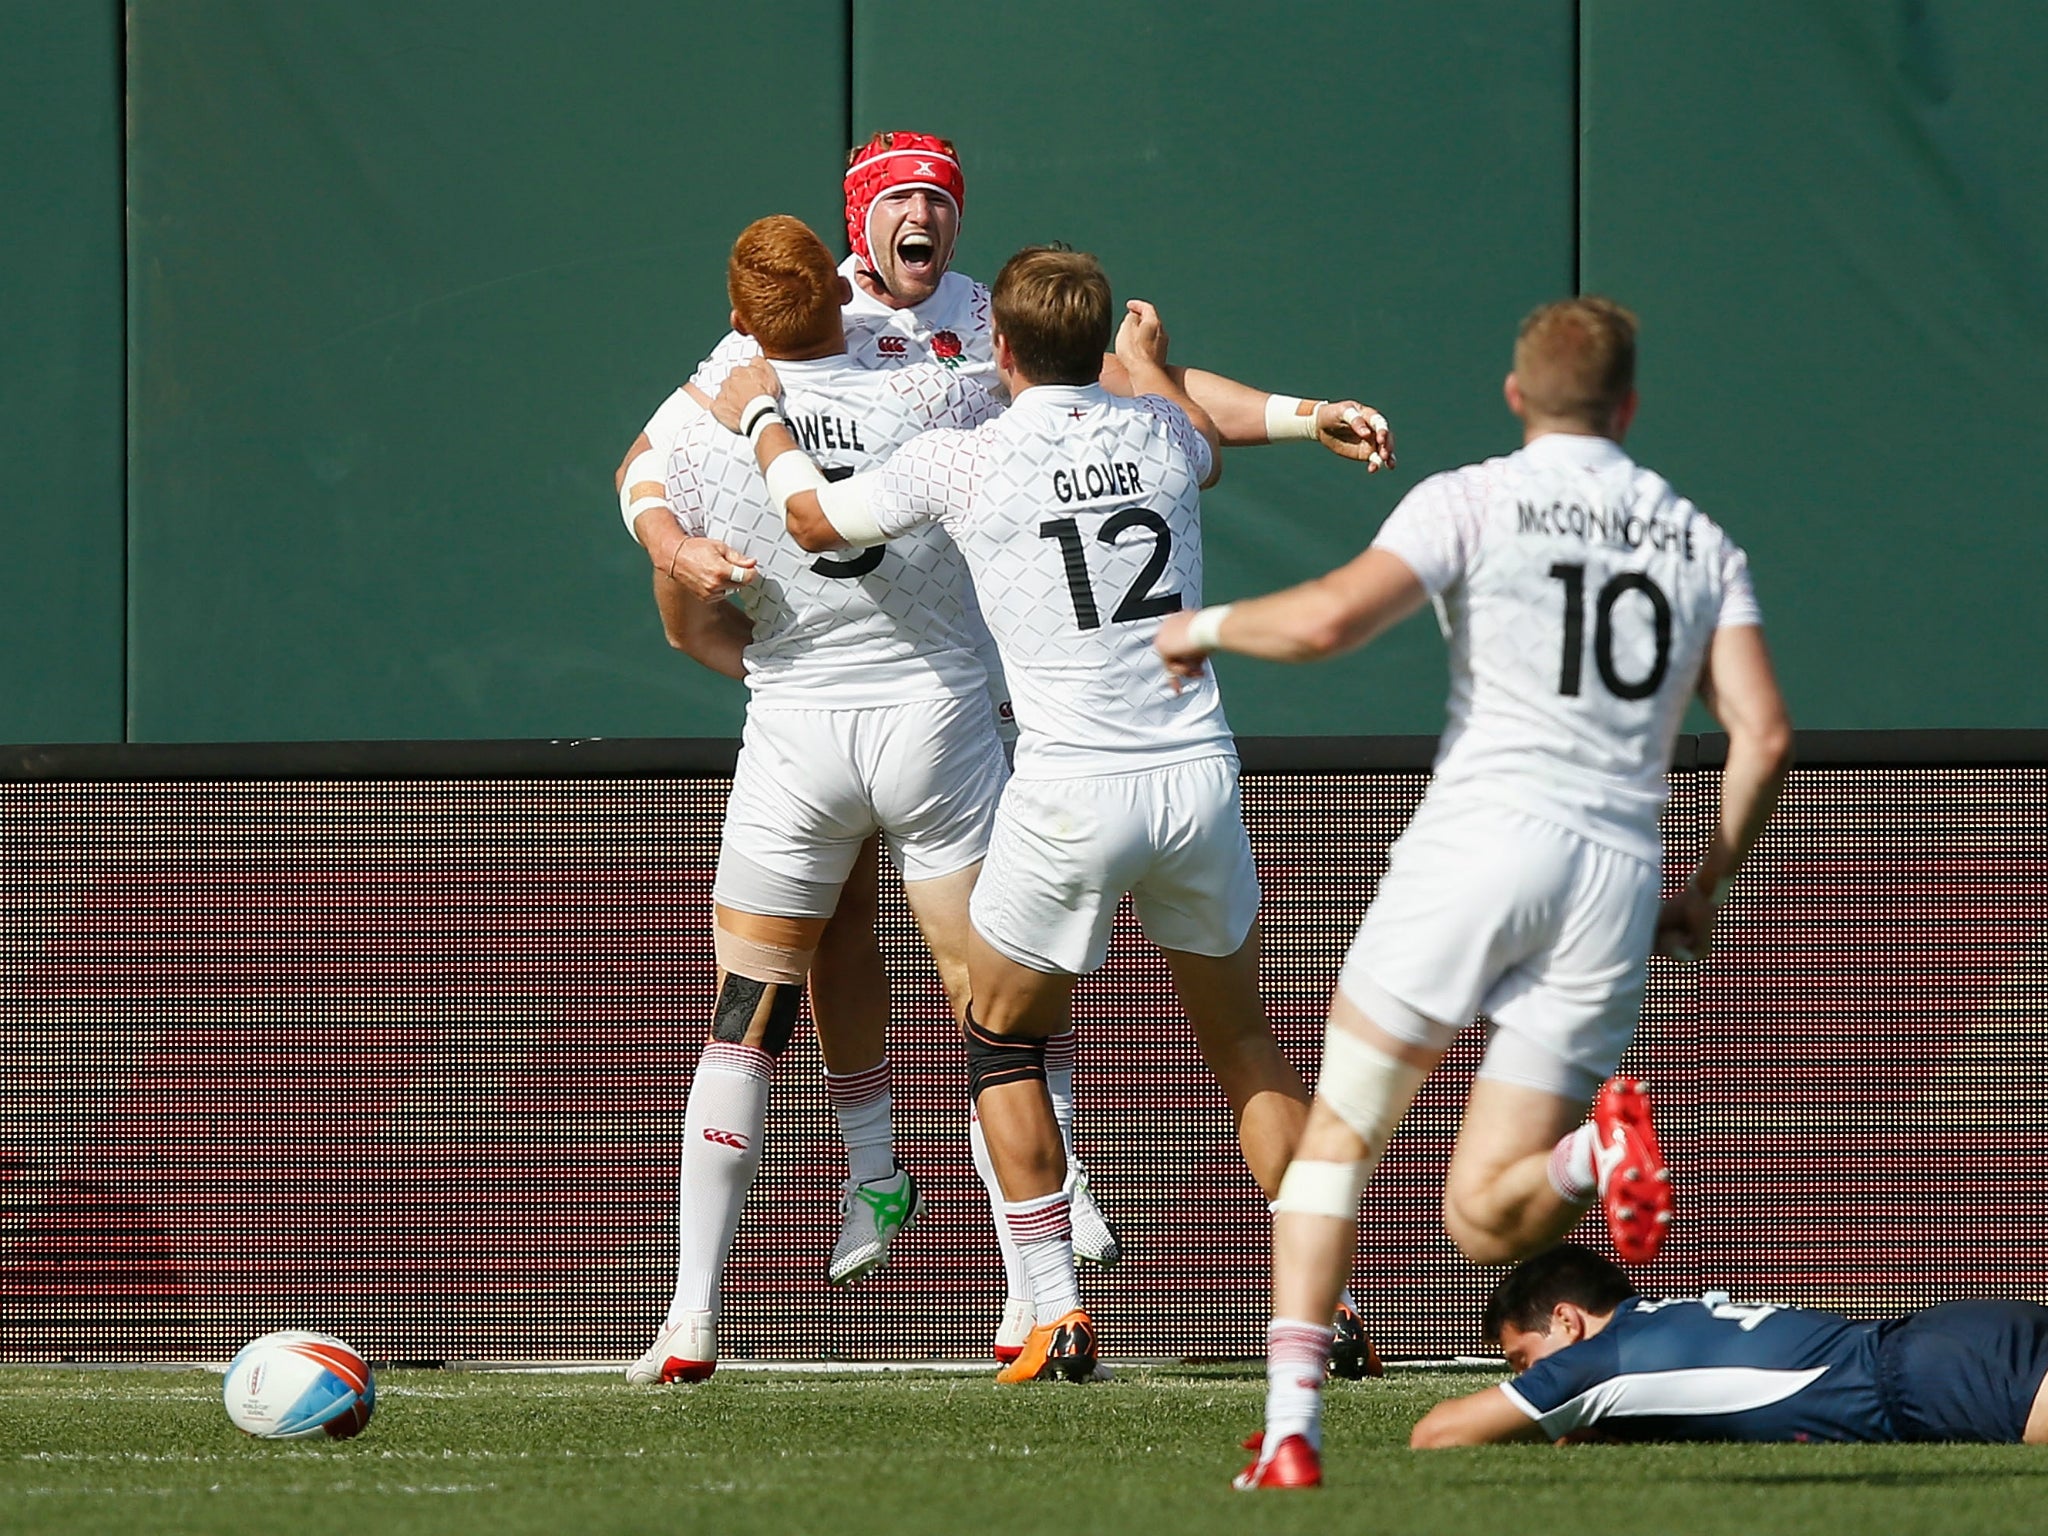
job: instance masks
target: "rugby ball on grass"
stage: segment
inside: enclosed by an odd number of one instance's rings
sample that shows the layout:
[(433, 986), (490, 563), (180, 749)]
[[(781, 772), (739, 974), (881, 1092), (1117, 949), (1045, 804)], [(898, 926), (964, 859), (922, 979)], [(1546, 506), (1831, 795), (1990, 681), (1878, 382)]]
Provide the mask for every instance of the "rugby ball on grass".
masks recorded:
[(280, 1331), (261, 1336), (244, 1347), (228, 1366), (223, 1389), (224, 1406), (231, 1421), (248, 1435), (270, 1439), (347, 1438), (359, 1433), (371, 1419), (375, 1395), (374, 1378), (366, 1361), (346, 1343), (326, 1335), (302, 1331)]

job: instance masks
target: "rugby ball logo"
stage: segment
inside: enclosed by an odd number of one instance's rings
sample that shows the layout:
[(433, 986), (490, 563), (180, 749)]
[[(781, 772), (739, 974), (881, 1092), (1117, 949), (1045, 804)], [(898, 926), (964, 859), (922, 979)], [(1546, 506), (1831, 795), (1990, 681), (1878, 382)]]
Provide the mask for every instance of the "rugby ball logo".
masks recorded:
[(359, 1353), (337, 1338), (305, 1331), (282, 1331), (261, 1336), (245, 1346), (228, 1366), (223, 1388), (224, 1407), (231, 1421), (246, 1434), (269, 1439), (349, 1438), (368, 1424), (374, 1407), (375, 1387), (372, 1371)]

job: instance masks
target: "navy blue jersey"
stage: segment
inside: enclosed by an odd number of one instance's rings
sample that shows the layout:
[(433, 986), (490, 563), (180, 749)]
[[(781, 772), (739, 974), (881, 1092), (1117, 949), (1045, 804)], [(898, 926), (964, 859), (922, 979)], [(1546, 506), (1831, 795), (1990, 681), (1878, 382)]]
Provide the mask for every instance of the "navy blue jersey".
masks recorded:
[(1701, 1298), (1633, 1298), (1623, 1302), (1601, 1333), (1539, 1361), (1502, 1389), (1554, 1439), (1591, 1426), (1628, 1440), (1863, 1441), (1897, 1439), (1878, 1376), (1880, 1325), (1813, 1310), (1732, 1304), (1722, 1295)]

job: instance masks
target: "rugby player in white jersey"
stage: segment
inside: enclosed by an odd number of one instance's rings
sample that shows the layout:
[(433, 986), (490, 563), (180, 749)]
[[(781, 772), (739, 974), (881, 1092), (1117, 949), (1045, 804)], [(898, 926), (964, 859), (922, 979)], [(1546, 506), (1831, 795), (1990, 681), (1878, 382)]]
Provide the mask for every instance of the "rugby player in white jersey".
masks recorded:
[[(1720, 528), (1621, 448), (1635, 412), (1635, 318), (1613, 302), (1588, 296), (1542, 307), (1522, 323), (1504, 393), (1525, 434), (1519, 452), (1431, 477), (1405, 496), (1363, 555), (1290, 591), (1168, 618), (1156, 642), (1174, 678), (1195, 681), (1212, 650), (1301, 662), (1353, 649), (1433, 600), (1449, 641), (1449, 713), (1426, 798), (1400, 840), (1338, 980), (1311, 1119), (1276, 1200), (1267, 1420), (1256, 1462), (1237, 1478), (1240, 1488), (1319, 1484), (1321, 1389), (1330, 1303), (1350, 1265), (1360, 1192), (1416, 1089), (1463, 1026), (1483, 1011), (1494, 1025), (1447, 1175), (1443, 1209), (1448, 1233), (1475, 1262), (1502, 1263), (1548, 1247), (1600, 1197), (1617, 1250), (1630, 1263), (1654, 1257), (1671, 1217), (1670, 1191), (1641, 1085), (1609, 1077), (1634, 1032), (1653, 943), (1676, 956), (1705, 954), (1715, 909), (1767, 819), (1791, 760), (1791, 729), (1764, 641), (1745, 556)], [(1660, 908), (1662, 845), (1658, 824), (1674, 737), (1696, 691), (1730, 735), (1717, 832), (1688, 886)]]
[[(964, 1019), (966, 907), (1006, 768), (989, 701), (964, 563), (942, 531), (844, 560), (795, 548), (743, 442), (701, 413), (669, 457), (666, 502), (686, 530), (749, 552), (756, 563), (740, 615), (728, 605), (671, 604), (670, 627), (682, 647), (727, 671), (738, 639), (750, 695), (743, 741), (724, 824), (714, 894), (719, 985), (713, 1029), (690, 1088), (680, 1174), (678, 1281), (660, 1337), (627, 1372), (634, 1382), (704, 1379), (714, 1369), (719, 1280), (760, 1153), (769, 1080), (792, 1031), (813, 953), (864, 842), (879, 830), (904, 871), (905, 891), (960, 1018)], [(821, 242), (797, 220), (781, 215), (750, 224), (734, 245), (728, 272), (736, 323), (758, 338), (785, 377), (790, 424), (836, 472), (854, 473), (931, 426), (973, 426), (1001, 408), (991, 381), (931, 365), (878, 371), (849, 356), (841, 307), (845, 287)], [(917, 1188), (886, 1145), (849, 1143), (850, 1198), (875, 1212), (869, 1233), (900, 1231), (917, 1213)], [(861, 1257), (869, 1268), (886, 1256), (887, 1242), (873, 1242)]]
[[(943, 137), (886, 131), (851, 151), (842, 189), (850, 254), (840, 268), (853, 290), (846, 311), (853, 325), (875, 330), (874, 358), (883, 366), (932, 360), (963, 370), (992, 369), (989, 289), (951, 267), (964, 206), (964, 179), (955, 147)], [(845, 902), (821, 941), (810, 985), (814, 1016), (830, 1017), (839, 1059), (827, 1058), (828, 1092), (844, 1123), (852, 1116), (863, 1126), (888, 1124), (887, 982), (874, 929), (876, 911), (869, 848), (847, 884)], [(755, 340), (734, 330), (662, 405), (620, 464), (618, 482), (627, 523), (649, 553), (664, 614), (683, 593), (718, 602), (752, 578), (752, 560), (721, 541), (687, 536), (668, 515), (659, 469), (676, 437), (737, 365), (759, 354)], [(1260, 391), (1204, 370), (1168, 370), (1211, 414), (1227, 447), (1310, 439), (1375, 471), (1393, 463), (1392, 438), (1383, 417), (1354, 400), (1314, 401)], [(1069, 1155), (1075, 1252), (1090, 1263), (1113, 1265), (1121, 1251), (1084, 1168), (1072, 1155), (1074, 1035), (1067, 1028), (1048, 1041), (1048, 1083)], [(996, 1222), (1009, 1290), (993, 1353), (1003, 1362), (1017, 1357), (1032, 1316), (1021, 1259), (1000, 1220)], [(1350, 1376), (1378, 1371), (1377, 1360), (1355, 1316), (1340, 1310), (1345, 1329), (1337, 1369)], [(976, 1119), (970, 1140), (993, 1210), (1002, 1196)], [(1129, 393), (1119, 362), (1105, 357), (1105, 380)], [(850, 1222), (864, 1220), (860, 1207), (849, 1203)], [(983, 661), (997, 677), (995, 657), (985, 649)], [(860, 1237), (842, 1232), (841, 1248)]]
[(1213, 685), (1168, 689), (1150, 645), (1161, 616), (1201, 601), (1200, 487), (1216, 477), (1214, 425), (1164, 370), (1165, 337), (1150, 306), (1133, 304), (1116, 344), (1138, 399), (1110, 395), (1098, 380), (1112, 324), (1109, 283), (1092, 256), (1032, 247), (1007, 262), (993, 289), (994, 359), (1012, 407), (980, 429), (925, 433), (875, 471), (830, 486), (776, 416), (777, 371), (757, 361), (734, 371), (714, 406), (725, 421), (752, 427), (760, 463), (798, 542), (813, 550), (874, 546), (944, 526), (965, 555), (1009, 680), (1019, 731), (1015, 763), (971, 905), (967, 1055), (970, 1087), (1004, 1196), (1003, 1214), (1029, 1268), (1035, 1320), (1022, 1353), (998, 1374), (1005, 1383), (1095, 1373), (1098, 1341), (1074, 1282), (1065, 1156), (1045, 1084), (1044, 1043), (1065, 1021), (1077, 979), (1102, 965), (1118, 900), (1128, 890), (1147, 933), (1161, 948), (1202, 1053), (1226, 1091), (1250, 1170), (1271, 1196), (1305, 1117), (1307, 1094), (1267, 1027), (1258, 992), (1257, 881), (1239, 806), (1235, 746)]

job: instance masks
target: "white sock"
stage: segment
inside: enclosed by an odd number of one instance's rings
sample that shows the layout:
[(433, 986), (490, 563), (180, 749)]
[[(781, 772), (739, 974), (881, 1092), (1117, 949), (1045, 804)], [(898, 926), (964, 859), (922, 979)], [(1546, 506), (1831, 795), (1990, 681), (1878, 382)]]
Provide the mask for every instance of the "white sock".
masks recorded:
[(846, 1150), (849, 1179), (854, 1186), (892, 1176), (897, 1166), (893, 1148), (891, 1079), (887, 1056), (872, 1068), (851, 1074), (824, 1073), (824, 1080)]
[(1028, 1275), (1037, 1326), (1045, 1326), (1080, 1305), (1074, 1265), (1070, 1219), (1070, 1196), (1062, 1190), (1033, 1199), (1003, 1203), (1003, 1218), (1019, 1248)]
[(1045, 1072), (1047, 1088), (1068, 1161), (1073, 1162), (1072, 1139), (1074, 1114), (1073, 1083), (1076, 1054), (1076, 1033), (1070, 1028), (1046, 1040)]
[(1594, 1148), (1597, 1141), (1597, 1128), (1590, 1121), (1560, 1140), (1550, 1154), (1547, 1166), (1548, 1179), (1553, 1189), (1568, 1203), (1579, 1205), (1590, 1204), (1599, 1194)]
[(1030, 1276), (1004, 1213), (1004, 1199), (978, 1116), (970, 1108), (970, 1141), (973, 1164), (986, 1192), (1005, 1272), (1006, 1300), (1028, 1300), (1032, 1295)]
[(690, 1088), (687, 1102), (679, 1183), (677, 1284), (667, 1318), (672, 1325), (686, 1312), (715, 1310), (722, 1273), (751, 1182), (759, 1163), (766, 1105), (775, 1059), (756, 1048), (713, 1040), (706, 1045)]
[(1269, 1453), (1288, 1435), (1303, 1435), (1319, 1452), (1321, 1445), (1322, 1390), (1335, 1331), (1328, 1325), (1275, 1317), (1267, 1326), (1268, 1392), (1264, 1446)]

